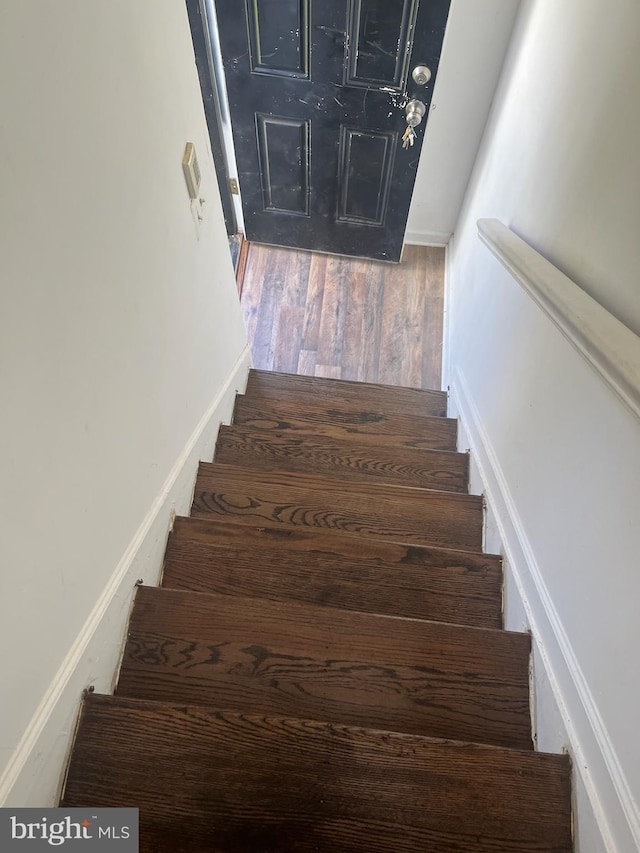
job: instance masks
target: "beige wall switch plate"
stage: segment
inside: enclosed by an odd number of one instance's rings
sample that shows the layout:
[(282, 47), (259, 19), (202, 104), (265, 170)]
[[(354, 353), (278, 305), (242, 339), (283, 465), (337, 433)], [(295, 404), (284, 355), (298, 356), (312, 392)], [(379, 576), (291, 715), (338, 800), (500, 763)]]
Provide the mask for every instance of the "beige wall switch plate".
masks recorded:
[(198, 198), (201, 179), (201, 173), (197, 157), (193, 143), (189, 142), (186, 146), (182, 162), (183, 170), (190, 198), (194, 199)]

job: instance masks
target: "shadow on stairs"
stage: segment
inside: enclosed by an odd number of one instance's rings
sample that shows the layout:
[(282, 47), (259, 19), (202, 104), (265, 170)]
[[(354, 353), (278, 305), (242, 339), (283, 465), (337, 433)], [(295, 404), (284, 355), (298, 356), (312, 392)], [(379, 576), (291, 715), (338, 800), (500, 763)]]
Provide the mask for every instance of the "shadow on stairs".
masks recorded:
[(241, 853), (545, 853), (567, 853), (572, 849), (569, 757), (533, 751), (529, 706), (530, 636), (501, 630), (501, 559), (482, 553), (483, 499), (467, 494), (468, 457), (456, 452), (456, 422), (446, 418), (445, 393), (252, 371), (245, 394), (237, 399), (233, 426), (221, 427), (214, 462), (200, 465), (191, 518), (178, 518), (168, 544), (161, 588), (138, 589), (115, 696), (90, 695), (85, 698), (62, 801), (63, 806), (139, 806), (143, 853)]

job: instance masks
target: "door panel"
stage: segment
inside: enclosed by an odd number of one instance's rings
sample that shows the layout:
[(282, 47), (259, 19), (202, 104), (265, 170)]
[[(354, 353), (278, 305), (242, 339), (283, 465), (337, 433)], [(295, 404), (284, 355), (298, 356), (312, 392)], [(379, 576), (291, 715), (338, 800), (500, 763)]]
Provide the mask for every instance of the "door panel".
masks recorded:
[(405, 88), (409, 55), (406, 47), (409, 43), (409, 33), (414, 24), (417, 10), (417, 0), (404, 0), (400, 2), (389, 2), (385, 0), (353, 0), (348, 32), (348, 44), (357, 46), (355, 50), (349, 50), (348, 71), (344, 84), (368, 88), (381, 86), (390, 87), (400, 91)]
[(258, 114), (258, 139), (263, 190), (263, 202), (265, 210), (307, 216), (309, 215), (309, 156), (308, 152), (309, 126), (308, 121)]
[(309, 0), (245, 0), (250, 44), (251, 68), (253, 73), (265, 73), (269, 75), (282, 75), (309, 78), (309, 40), (308, 33), (309, 11)]
[[(243, 0), (215, 0), (241, 189), (247, 239), (259, 242), (398, 261), (449, 7), (447, 0)], [(403, 151), (400, 140), (406, 128), (405, 105), (414, 96), (425, 102), (427, 110), (413, 147)], [(415, 85), (409, 72), (417, 64), (429, 65), (433, 76), (425, 88)]]
[(385, 221), (395, 149), (396, 136), (395, 132), (368, 132), (343, 126), (341, 130), (340, 155), (338, 221), (381, 226)]

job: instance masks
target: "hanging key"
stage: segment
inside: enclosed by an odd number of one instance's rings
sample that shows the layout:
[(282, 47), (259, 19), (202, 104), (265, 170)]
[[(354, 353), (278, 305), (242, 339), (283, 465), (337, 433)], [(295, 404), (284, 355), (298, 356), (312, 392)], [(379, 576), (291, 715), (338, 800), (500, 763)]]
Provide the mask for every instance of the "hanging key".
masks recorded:
[(408, 125), (402, 137), (403, 142), (402, 147), (406, 150), (414, 145), (415, 140), (417, 136), (413, 127)]

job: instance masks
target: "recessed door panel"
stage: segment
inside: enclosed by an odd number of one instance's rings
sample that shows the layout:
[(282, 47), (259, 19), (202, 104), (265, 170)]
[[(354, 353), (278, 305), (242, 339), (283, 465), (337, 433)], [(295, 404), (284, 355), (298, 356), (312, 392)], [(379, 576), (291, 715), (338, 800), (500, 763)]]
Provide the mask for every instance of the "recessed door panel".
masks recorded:
[(338, 220), (346, 222), (382, 226), (385, 220), (395, 148), (397, 144), (397, 134), (393, 132), (368, 132), (342, 126), (341, 133), (339, 200)]
[(309, 216), (309, 121), (258, 114), (256, 118), (265, 211)]
[(309, 13), (309, 0), (245, 0), (246, 4), (251, 56), (251, 69), (255, 73), (280, 76), (284, 75), (305, 78), (309, 77), (309, 36), (308, 31)]
[(349, 13), (348, 54), (346, 85), (365, 87), (373, 85), (384, 86), (399, 90), (405, 87), (409, 54), (410, 34), (414, 24), (417, 10), (417, 0), (351, 0)]

